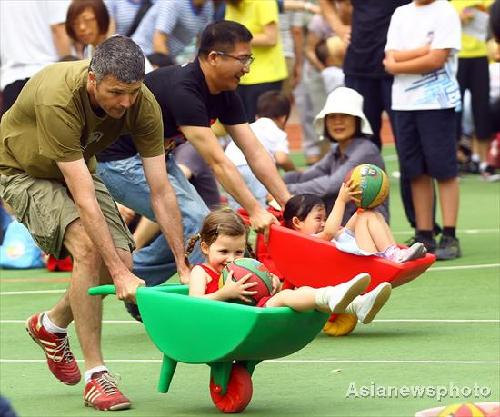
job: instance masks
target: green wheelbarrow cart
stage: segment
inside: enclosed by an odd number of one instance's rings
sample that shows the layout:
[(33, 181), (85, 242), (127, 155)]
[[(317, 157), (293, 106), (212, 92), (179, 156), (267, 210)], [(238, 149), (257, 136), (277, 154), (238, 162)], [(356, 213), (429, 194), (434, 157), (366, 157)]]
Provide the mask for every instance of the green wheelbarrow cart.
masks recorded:
[[(169, 284), (155, 287), (139, 287), (136, 296), (137, 303), (146, 331), (153, 342), (163, 354), (163, 361), (158, 386), (159, 392), (167, 392), (174, 374), (177, 362), (209, 365), (211, 370), (209, 388), (212, 399), (216, 407), (223, 412), (242, 412), (251, 400), (253, 389), (251, 377), (258, 363), (265, 360), (283, 357), (299, 350), (312, 341), (325, 324), (328, 314), (316, 311), (298, 313), (287, 307), (260, 308), (234, 303), (216, 301), (188, 296), (188, 287), (184, 285)], [(89, 289), (89, 295), (115, 294), (115, 289), (111, 284)]]

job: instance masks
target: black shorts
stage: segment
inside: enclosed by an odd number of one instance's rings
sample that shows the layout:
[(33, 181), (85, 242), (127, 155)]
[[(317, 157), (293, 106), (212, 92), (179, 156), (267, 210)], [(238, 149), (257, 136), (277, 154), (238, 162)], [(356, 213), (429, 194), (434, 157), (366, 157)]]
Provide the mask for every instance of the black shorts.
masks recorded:
[(465, 90), (469, 90), (471, 95), (471, 104), (474, 123), (474, 136), (480, 140), (490, 140), (492, 135), (492, 123), (490, 111), (490, 86), (489, 69), (487, 56), (474, 58), (459, 58), (458, 63), (457, 80), (459, 84), (462, 98), (462, 100)]
[(400, 163), (400, 168), (405, 177), (412, 179), (423, 174), (428, 175), (438, 180), (452, 179), (458, 175), (457, 164), (455, 132), (456, 132), (456, 117), (454, 109), (441, 109), (437, 110), (394, 111), (396, 146)]

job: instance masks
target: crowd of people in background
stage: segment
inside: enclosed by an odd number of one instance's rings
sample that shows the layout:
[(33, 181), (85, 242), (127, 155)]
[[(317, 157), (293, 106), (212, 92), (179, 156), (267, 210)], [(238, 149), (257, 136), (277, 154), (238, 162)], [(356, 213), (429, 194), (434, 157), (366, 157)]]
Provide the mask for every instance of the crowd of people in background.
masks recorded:
[[(26, 327), (32, 338), (61, 346), (61, 352), (46, 354), (52, 373), (65, 384), (76, 384), (81, 374), (67, 343), (66, 328), (74, 319), (85, 359), (85, 402), (99, 409), (123, 409), (131, 406), (103, 364), (99, 330), (102, 317), (102, 299), (86, 297), (86, 288), (111, 279), (132, 315), (139, 315), (133, 303), (136, 286), (161, 284), (177, 271), (182, 282), (189, 282), (190, 266), (204, 261), (200, 246), (186, 254), (185, 243), (200, 230), (208, 213), (224, 204), (247, 210), (253, 229), (263, 231), (277, 219), (265, 208), (269, 204), (283, 208), (292, 195), (306, 193), (321, 197), (328, 214), (336, 201), (347, 173), (359, 163), (372, 163), (384, 169), (382, 127), (391, 124), (400, 168), (400, 188), (405, 215), (415, 234), (408, 246), (417, 245), (444, 261), (463, 256), (456, 232), (459, 207), (459, 175), (478, 174), (489, 183), (500, 179), (500, 125), (500, 1), (489, 0), (185, 0), (40, 0), (0, 2), (0, 197), (3, 205), (25, 224), (43, 251), (58, 257), (71, 253), (75, 265), (72, 284), (66, 295), (48, 312), (31, 316)], [(299, 170), (291, 160), (287, 124), (293, 111), (300, 121), (301, 143), (307, 167)], [(65, 209), (49, 222), (43, 209), (30, 203), (35, 189)], [(378, 218), (390, 222), (388, 201), (376, 209)], [(353, 202), (346, 204), (343, 224), (356, 212)], [(436, 199), (440, 201), (441, 215), (436, 218)], [(36, 135), (38, 148), (28, 143)], [(107, 267), (106, 277), (97, 273)]]
[[(190, 62), (196, 55), (196, 47), (202, 30), (210, 22), (226, 19), (244, 24), (253, 33), (251, 70), (239, 79), (238, 94), (242, 98), (249, 123), (255, 121), (258, 97), (267, 91), (282, 91), (294, 105), (300, 121), (302, 149), (308, 165), (312, 166), (330, 152), (330, 142), (314, 129), (314, 118), (323, 108), (327, 95), (340, 86), (352, 87), (364, 97), (364, 110), (372, 129), (370, 140), (381, 150), (381, 124), (389, 117), (394, 133), (396, 128), (392, 89), (393, 75), (384, 65), (386, 39), (390, 21), (395, 9), (411, 2), (407, 0), (386, 2), (382, 5), (348, 0), (320, 0), (318, 4), (296, 0), (280, 1), (198, 0), (161, 1), (147, 0), (69, 0), (65, 1), (40, 1), (28, 9), (17, 2), (2, 5), (2, 114), (10, 107), (30, 76), (49, 63), (90, 58), (96, 46), (113, 34), (129, 36), (140, 46), (146, 57), (146, 72), (165, 66)], [(462, 173), (480, 173), (488, 181), (497, 181), (495, 161), (488, 159), (489, 148), (498, 129), (494, 113), (498, 111), (498, 50), (488, 24), (488, 15), (492, 0), (478, 1), (450, 1), (460, 20), (461, 39), (450, 56), (452, 62), (458, 57), (458, 66), (455, 71), (460, 93), (460, 105), (453, 104), (456, 121), (455, 125), (458, 167)], [(213, 208), (226, 198), (207, 163), (189, 142), (177, 147), (174, 152), (177, 164), (209, 207)], [(446, 228), (447, 234), (456, 221), (445, 219), (442, 228), (435, 220), (435, 214), (421, 222), (416, 220), (409, 170), (401, 168), (401, 193), (408, 221), (415, 230), (415, 241), (423, 241), (431, 251), (440, 250), (433, 237)], [(160, 230), (144, 218), (140, 221), (136, 237), (141, 247), (146, 244), (149, 235)], [(319, 185), (315, 192), (333, 202), (339, 189), (338, 185), (324, 192)], [(231, 139), (217, 122), (214, 130), (221, 141), (232, 149)], [(121, 212), (137, 224), (138, 217), (129, 208), (120, 206)], [(29, 18), (33, 25), (27, 30), (16, 24), (16, 19)], [(260, 201), (264, 203), (269, 197), (264, 189), (256, 186)], [(237, 165), (245, 165), (238, 152), (229, 151)], [(108, 149), (100, 159), (106, 164), (113, 151)], [(277, 161), (279, 167), (291, 170), (289, 162), (284, 167)], [(276, 143), (288, 140), (277, 136)], [(289, 173), (288, 178), (301, 175)]]

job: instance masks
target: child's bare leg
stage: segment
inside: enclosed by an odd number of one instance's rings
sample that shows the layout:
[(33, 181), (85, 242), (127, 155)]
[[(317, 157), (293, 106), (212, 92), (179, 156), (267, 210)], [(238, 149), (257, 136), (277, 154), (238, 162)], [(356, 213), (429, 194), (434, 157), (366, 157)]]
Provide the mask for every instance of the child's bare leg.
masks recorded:
[(384, 226), (385, 232), (385, 238), (389, 243), (390, 241), (390, 245), (395, 245), (396, 243), (395, 239), (389, 226), (385, 220), (384, 216), (380, 213), (378, 212), (374, 212), (376, 216), (380, 223)]
[(457, 221), (459, 202), (459, 186), (457, 178), (451, 178), (453, 179), (438, 181), (439, 194), (440, 202), (442, 210), (443, 226), (446, 227), (455, 227)]
[(367, 211), (366, 214), (368, 214), (368, 227), (378, 253), (379, 252), (382, 252), (395, 243), (389, 229), (389, 234), (387, 233), (388, 227), (384, 219), (379, 217), (376, 212), (372, 211)]
[(330, 312), (327, 306), (323, 306), (320, 310), (316, 304), (315, 298), (317, 289), (305, 286), (292, 290), (286, 289), (281, 291), (268, 300), (265, 307), (279, 307), (286, 306), (300, 312), (316, 309), (326, 312)]
[(356, 220), (354, 233), (356, 242), (359, 248), (369, 253), (373, 253), (377, 252), (377, 248), (370, 232), (368, 221), (370, 216), (367, 216), (367, 212), (361, 212), (363, 213), (358, 213), (357, 220)]
[(387, 235), (387, 226), (385, 222), (380, 219), (374, 211), (366, 211), (359, 214), (359, 216), (357, 224), (361, 224), (360, 228), (357, 227), (355, 231), (355, 236), (358, 246), (362, 249), (369, 252), (383, 252), (395, 242)]

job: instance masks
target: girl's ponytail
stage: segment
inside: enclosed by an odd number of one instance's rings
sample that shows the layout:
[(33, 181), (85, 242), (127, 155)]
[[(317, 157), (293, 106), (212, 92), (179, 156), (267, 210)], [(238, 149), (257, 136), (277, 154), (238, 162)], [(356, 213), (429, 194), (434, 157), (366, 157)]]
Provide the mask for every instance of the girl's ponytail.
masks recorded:
[(190, 238), (185, 249), (186, 257), (191, 254), (194, 249), (196, 243), (201, 237), (200, 233), (197, 233)]

